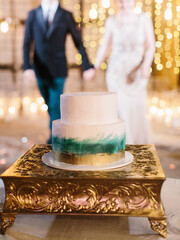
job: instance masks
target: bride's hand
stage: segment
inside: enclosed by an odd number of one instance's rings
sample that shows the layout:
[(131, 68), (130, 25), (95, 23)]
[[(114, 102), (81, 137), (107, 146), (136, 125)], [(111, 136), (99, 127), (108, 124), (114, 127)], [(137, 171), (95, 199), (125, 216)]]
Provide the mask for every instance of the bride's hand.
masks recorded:
[(134, 74), (134, 70), (133, 72), (130, 72), (127, 76), (127, 82), (128, 84), (132, 84), (134, 81), (134, 76), (135, 78)]
[(83, 72), (83, 76), (84, 80), (88, 81), (92, 81), (94, 79), (95, 75), (95, 69), (93, 68), (89, 68), (91, 69), (86, 70)]
[(142, 64), (140, 67), (141, 76), (144, 78), (149, 78), (150, 76), (150, 67)]

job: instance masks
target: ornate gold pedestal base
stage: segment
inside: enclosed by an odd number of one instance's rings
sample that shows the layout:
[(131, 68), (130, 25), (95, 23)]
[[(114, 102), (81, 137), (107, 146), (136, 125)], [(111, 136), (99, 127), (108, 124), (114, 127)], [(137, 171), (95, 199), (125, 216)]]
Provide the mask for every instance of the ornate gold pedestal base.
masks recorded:
[(13, 223), (17, 214), (37, 213), (40, 214), (63, 214), (94, 215), (131, 216), (148, 217), (151, 224), (152, 229), (164, 237), (166, 237), (166, 216), (161, 202), (160, 195), (162, 184), (165, 179), (165, 176), (153, 145), (139, 145), (127, 146), (127, 151), (134, 155), (134, 160), (132, 164), (125, 167), (109, 171), (68, 171), (50, 168), (43, 164), (41, 160), (43, 155), (51, 150), (51, 146), (45, 145), (36, 145), (31, 149), (1, 176), (4, 182), (6, 194), (6, 200), (0, 216), (0, 221), (1, 233), (4, 233)]
[(158, 219), (149, 218), (149, 220), (151, 224), (151, 228), (155, 231), (159, 233), (162, 237), (166, 238), (167, 234), (167, 227), (166, 218)]
[(0, 234), (4, 234), (6, 230), (12, 226), (15, 220), (16, 216), (16, 214), (8, 214), (0, 213)]

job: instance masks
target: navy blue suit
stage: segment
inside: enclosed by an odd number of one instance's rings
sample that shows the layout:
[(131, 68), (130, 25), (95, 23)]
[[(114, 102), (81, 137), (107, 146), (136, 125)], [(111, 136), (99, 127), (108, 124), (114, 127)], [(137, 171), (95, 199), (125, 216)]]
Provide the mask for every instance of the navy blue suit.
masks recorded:
[[(47, 31), (45, 21), (43, 15), (42, 7), (41, 6), (37, 8), (30, 11), (26, 23), (25, 34), (23, 47), (24, 69), (25, 70), (33, 68), (35, 71), (37, 78), (38, 85), (41, 93), (44, 98), (46, 103), (48, 106), (48, 110), (50, 117), (50, 128), (52, 128), (52, 121), (56, 119), (60, 118), (60, 111), (58, 110), (60, 107), (59, 95), (63, 93), (64, 82), (67, 75), (67, 62), (65, 52), (65, 43), (67, 34), (70, 33), (76, 46), (80, 53), (82, 57), (82, 66), (83, 70), (87, 70), (93, 66), (90, 64), (82, 41), (80, 32), (77, 28), (74, 20), (72, 14), (59, 6), (55, 14), (53, 21)], [(33, 46), (34, 49), (33, 62), (30, 62), (30, 52)]]

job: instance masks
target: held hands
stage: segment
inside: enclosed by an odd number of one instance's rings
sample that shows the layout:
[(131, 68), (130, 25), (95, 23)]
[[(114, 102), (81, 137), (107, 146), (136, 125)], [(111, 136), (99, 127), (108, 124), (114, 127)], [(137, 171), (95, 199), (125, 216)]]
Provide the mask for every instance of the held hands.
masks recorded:
[(83, 74), (83, 79), (86, 81), (92, 81), (95, 76), (95, 69), (94, 68), (90, 68), (90, 69), (84, 71)]
[[(25, 70), (23, 74), (24, 78), (25, 81), (28, 82), (28, 83), (33, 81), (33, 83), (36, 78), (34, 70), (30, 69), (26, 69), (28, 70)], [(94, 76), (95, 78), (95, 70), (94, 68), (90, 68), (90, 69), (84, 71), (83, 73), (83, 77), (86, 81), (90, 81), (93, 80)]]
[(31, 82), (34, 82), (36, 78), (35, 75), (35, 73), (33, 69), (28, 69), (24, 71), (23, 75), (25, 82), (29, 82), (27, 83)]

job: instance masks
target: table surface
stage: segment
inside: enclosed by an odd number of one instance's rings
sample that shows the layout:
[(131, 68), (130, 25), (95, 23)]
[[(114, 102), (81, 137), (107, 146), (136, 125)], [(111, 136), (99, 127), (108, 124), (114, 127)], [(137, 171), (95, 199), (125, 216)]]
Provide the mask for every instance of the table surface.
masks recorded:
[(152, 179), (161, 180), (165, 180), (165, 175), (164, 173), (154, 145), (127, 145), (125, 150), (132, 154), (134, 158), (132, 163), (124, 167), (109, 170), (101, 171), (71, 171), (52, 168), (45, 165), (42, 161), (42, 156), (46, 153), (53, 150), (51, 145), (36, 144), (19, 159), (8, 169), (0, 176), (1, 178), (12, 177), (17, 177), (44, 178), (60, 178), (65, 179), (69, 178), (74, 179), (90, 179), (94, 178), (103, 179), (123, 179), (121, 180), (131, 179), (154, 180)]

